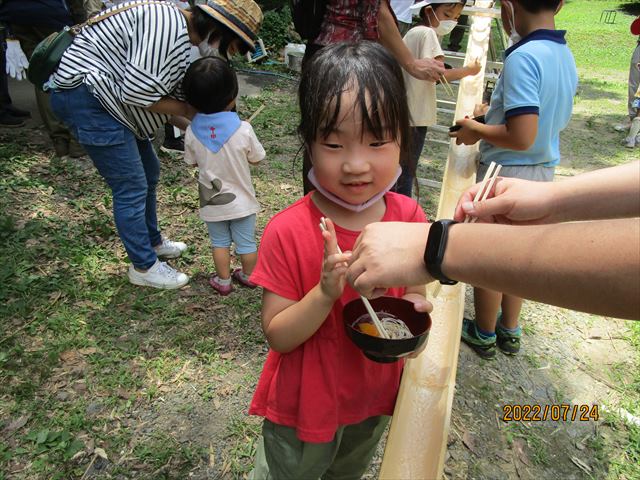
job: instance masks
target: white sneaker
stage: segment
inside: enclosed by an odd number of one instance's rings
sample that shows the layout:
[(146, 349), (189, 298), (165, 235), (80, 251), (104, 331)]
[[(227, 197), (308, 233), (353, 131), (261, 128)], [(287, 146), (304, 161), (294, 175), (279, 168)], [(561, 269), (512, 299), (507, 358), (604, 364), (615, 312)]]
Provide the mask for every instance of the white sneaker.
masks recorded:
[(175, 242), (168, 239), (163, 238), (162, 243), (154, 247), (154, 249), (158, 257), (168, 258), (169, 259), (178, 258), (181, 254), (181, 253), (187, 249), (187, 245), (182, 242)]
[(625, 147), (630, 148), (634, 148), (636, 145), (636, 137), (626, 137), (625, 140)]
[(157, 260), (156, 263), (145, 272), (140, 272), (135, 269), (133, 265), (129, 265), (128, 278), (132, 284), (143, 286), (149, 286), (162, 289), (177, 289), (187, 284), (190, 278), (185, 274), (177, 271), (164, 262)]

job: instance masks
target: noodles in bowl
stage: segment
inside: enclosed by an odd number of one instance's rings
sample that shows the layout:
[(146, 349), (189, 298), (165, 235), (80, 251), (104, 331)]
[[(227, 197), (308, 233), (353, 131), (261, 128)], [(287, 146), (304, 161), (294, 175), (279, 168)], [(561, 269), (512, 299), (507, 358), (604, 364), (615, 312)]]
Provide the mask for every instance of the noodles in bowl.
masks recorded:
[(371, 305), (387, 333), (391, 338), (382, 338), (374, 325), (362, 301), (358, 298), (347, 303), (343, 310), (343, 321), (347, 335), (355, 345), (368, 359), (382, 363), (388, 363), (393, 362), (421, 348), (426, 341), (431, 323), (430, 315), (416, 311), (412, 302), (400, 298), (390, 297), (380, 297), (371, 300)]
[[(410, 338), (414, 336), (404, 322), (392, 314), (385, 312), (376, 312), (380, 321), (382, 324), (390, 339), (397, 339)], [(363, 333), (369, 335), (377, 337), (382, 337), (371, 320), (369, 314), (364, 314), (357, 319), (352, 325), (352, 327), (356, 328)]]

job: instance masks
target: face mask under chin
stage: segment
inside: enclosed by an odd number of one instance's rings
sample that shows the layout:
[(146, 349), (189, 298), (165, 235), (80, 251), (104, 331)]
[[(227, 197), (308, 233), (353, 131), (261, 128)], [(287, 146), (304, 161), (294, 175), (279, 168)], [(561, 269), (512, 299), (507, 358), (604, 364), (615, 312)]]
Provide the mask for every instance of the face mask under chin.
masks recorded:
[(307, 177), (314, 187), (325, 197), (332, 202), (348, 210), (355, 212), (360, 212), (370, 207), (379, 200), (394, 187), (402, 171), (402, 167), (398, 166), (396, 173), (392, 181), (386, 188), (365, 202), (357, 205), (351, 204), (343, 200), (320, 185), (315, 175), (313, 166), (308, 173)]

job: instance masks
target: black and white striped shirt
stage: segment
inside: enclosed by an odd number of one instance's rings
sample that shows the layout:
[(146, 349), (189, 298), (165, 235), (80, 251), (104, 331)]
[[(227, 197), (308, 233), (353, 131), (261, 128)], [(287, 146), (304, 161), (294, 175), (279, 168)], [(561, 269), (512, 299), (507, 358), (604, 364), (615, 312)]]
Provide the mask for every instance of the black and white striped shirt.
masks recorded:
[[(72, 44), (66, 51), (53, 78), (54, 88), (72, 89), (84, 82), (110, 114), (134, 132), (138, 138), (148, 138), (168, 120), (169, 116), (152, 112), (145, 109), (167, 95), (183, 100), (181, 83), (190, 61), (190, 44), (185, 16), (172, 3), (144, 4), (121, 12), (83, 29), (75, 38)], [(142, 2), (133, 0), (113, 8), (120, 8), (124, 5)]]

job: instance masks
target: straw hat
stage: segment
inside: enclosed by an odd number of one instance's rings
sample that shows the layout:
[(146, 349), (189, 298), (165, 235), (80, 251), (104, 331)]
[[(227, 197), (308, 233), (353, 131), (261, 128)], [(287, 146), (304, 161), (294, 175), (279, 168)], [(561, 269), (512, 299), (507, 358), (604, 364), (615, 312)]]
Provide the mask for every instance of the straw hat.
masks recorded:
[(252, 51), (254, 50), (254, 44), (257, 40), (257, 32), (262, 21), (263, 17), (260, 7), (252, 0), (208, 0), (204, 3), (196, 6), (215, 19), (229, 28), (239, 36), (243, 41), (247, 43)]

